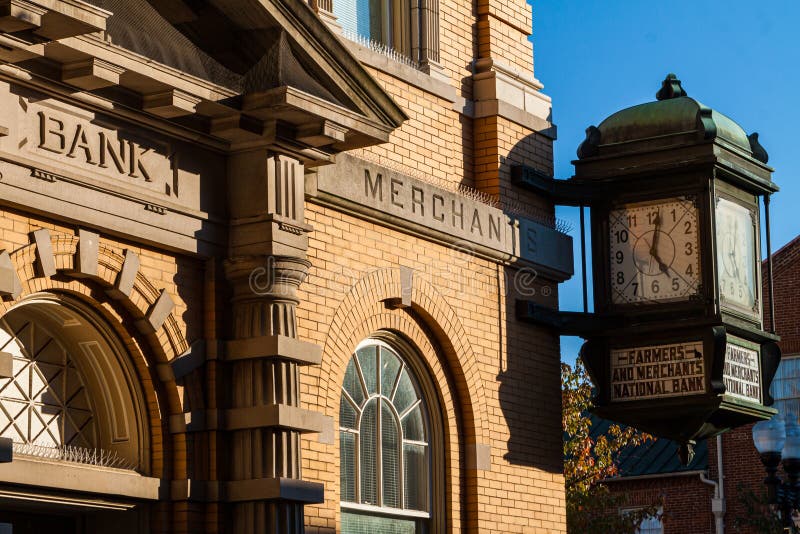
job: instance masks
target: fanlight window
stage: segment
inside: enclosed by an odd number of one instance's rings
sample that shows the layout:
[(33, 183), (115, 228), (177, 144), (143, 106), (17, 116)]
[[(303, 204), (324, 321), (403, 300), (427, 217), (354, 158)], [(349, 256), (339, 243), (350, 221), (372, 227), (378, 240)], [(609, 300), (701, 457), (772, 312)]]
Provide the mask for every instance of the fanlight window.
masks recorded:
[(340, 420), (342, 533), (413, 533), (426, 531), (430, 514), (430, 458), (427, 408), (412, 370), (398, 352), (385, 343), (369, 339), (358, 347), (346, 370), (340, 406)]
[(46, 331), (33, 322), (27, 321), (14, 328), (3, 318), (0, 322), (0, 351), (11, 353), (13, 361), (13, 378), (0, 380), (0, 436), (11, 438), (15, 443), (50, 448), (76, 447), (83, 449), (94, 449), (97, 441), (93, 415), (82, 377), (64, 346)]

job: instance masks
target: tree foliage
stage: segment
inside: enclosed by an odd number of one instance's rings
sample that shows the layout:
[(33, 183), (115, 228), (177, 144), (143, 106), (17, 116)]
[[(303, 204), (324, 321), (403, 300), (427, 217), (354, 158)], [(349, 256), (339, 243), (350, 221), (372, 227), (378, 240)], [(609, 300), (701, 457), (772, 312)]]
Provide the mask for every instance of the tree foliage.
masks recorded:
[(599, 533), (634, 534), (644, 518), (658, 515), (658, 503), (638, 508), (630, 513), (620, 514), (619, 509), (625, 506), (625, 495), (611, 493), (603, 481), (619, 474), (619, 462), (622, 452), (629, 447), (634, 447), (653, 439), (650, 435), (641, 433), (632, 428), (612, 424), (604, 435), (591, 437), (592, 422), (588, 414), (591, 403), (592, 384), (582, 363), (578, 360), (573, 369), (569, 364), (561, 363), (562, 388), (562, 429), (564, 433), (564, 467), (568, 532), (587, 534)]
[(785, 532), (781, 519), (774, 509), (768, 502), (766, 492), (762, 487), (762, 491), (757, 492), (744, 488), (740, 483), (737, 487), (738, 500), (744, 509), (744, 514), (734, 518), (733, 525), (733, 532), (756, 532), (759, 534), (781, 534)]

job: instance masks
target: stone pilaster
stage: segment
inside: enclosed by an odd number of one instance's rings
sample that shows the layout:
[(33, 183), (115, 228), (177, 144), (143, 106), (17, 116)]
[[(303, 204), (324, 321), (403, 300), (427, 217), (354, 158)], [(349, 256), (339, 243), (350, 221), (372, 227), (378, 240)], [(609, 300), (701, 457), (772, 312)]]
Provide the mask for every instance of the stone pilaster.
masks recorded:
[(228, 434), (230, 460), (223, 498), (231, 504), (231, 533), (242, 534), (255, 532), (280, 533), (303, 533), (303, 504), (322, 501), (322, 485), (303, 481), (301, 470), (301, 433), (321, 431), (322, 418), (317, 414), (300, 408), (299, 365), (318, 364), (322, 351), (315, 345), (297, 340), (296, 308), (298, 303), (297, 290), (307, 275), (310, 264), (306, 258), (307, 234), (311, 229), (304, 221), (304, 166), (290, 158), (254, 152), (233, 156), (231, 160), (229, 190), (231, 221), (230, 254), (225, 266), (227, 278), (232, 288), (230, 337), (225, 350), (229, 368), (228, 407), (225, 411), (224, 427)]

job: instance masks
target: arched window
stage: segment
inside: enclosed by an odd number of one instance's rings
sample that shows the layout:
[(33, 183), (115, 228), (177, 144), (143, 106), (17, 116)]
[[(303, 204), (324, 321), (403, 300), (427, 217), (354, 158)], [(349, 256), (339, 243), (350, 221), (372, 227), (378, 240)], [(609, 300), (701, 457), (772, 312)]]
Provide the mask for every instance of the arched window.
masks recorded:
[(431, 517), (431, 443), (429, 406), (413, 370), (400, 351), (382, 340), (369, 339), (358, 346), (346, 369), (340, 405), (340, 479), (342, 518), (343, 534), (362, 533), (415, 533), (428, 531)]
[(0, 351), (11, 354), (13, 371), (12, 378), (0, 378), (0, 436), (10, 438), (14, 444), (15, 455), (40, 457), (101, 466), (134, 469), (145, 472), (149, 469), (141, 399), (134, 381), (134, 372), (125, 358), (124, 349), (88, 307), (64, 295), (39, 294), (25, 300), (0, 317)]

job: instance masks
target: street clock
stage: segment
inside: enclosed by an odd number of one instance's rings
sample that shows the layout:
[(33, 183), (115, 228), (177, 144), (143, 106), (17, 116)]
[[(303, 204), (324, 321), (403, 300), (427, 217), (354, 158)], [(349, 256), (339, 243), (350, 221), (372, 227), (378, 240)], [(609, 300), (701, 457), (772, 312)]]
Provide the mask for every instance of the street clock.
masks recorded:
[(697, 297), (701, 291), (698, 232), (698, 215), (697, 198), (692, 196), (678, 196), (649, 201), (622, 204), (610, 211), (608, 224), (609, 260), (608, 272), (610, 276), (611, 299), (614, 304), (643, 304), (687, 300)]
[(517, 316), (523, 320), (546, 321), (561, 327), (563, 333), (583, 335), (587, 340), (580, 354), (595, 382), (595, 410), (598, 415), (683, 443), (684, 461), (695, 440), (713, 436), (733, 427), (771, 417), (775, 412), (768, 391), (779, 361), (778, 337), (764, 330), (761, 261), (761, 202), (779, 189), (772, 181), (766, 153), (755, 134), (749, 136), (735, 121), (687, 96), (676, 76), (668, 75), (654, 101), (622, 110), (587, 130), (587, 138), (579, 147), (573, 179), (558, 182), (518, 169), (514, 173), (515, 183), (552, 194), (556, 202), (591, 207), (592, 266), (595, 313), (546, 312), (533, 302), (518, 301)]

